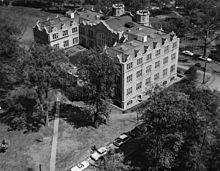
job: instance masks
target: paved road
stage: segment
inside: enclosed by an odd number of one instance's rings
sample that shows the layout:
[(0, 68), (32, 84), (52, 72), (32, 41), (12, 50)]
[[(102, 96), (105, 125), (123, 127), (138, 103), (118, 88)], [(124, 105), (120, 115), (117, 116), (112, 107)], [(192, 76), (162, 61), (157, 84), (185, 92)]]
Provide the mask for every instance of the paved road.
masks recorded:
[(57, 144), (58, 139), (58, 135), (59, 121), (59, 106), (60, 106), (57, 102), (56, 105), (56, 111), (57, 111), (55, 116), (54, 127), (53, 134), (52, 147), (51, 152), (50, 167), (50, 171), (55, 171), (56, 161)]

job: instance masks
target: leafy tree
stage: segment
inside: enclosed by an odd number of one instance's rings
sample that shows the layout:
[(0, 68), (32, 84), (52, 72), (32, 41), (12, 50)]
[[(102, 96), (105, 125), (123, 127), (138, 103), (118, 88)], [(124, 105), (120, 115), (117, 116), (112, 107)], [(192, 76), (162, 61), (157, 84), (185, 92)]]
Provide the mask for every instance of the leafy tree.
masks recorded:
[(196, 66), (192, 66), (187, 70), (186, 71), (184, 74), (186, 75), (187, 79), (191, 81), (195, 81), (197, 78), (198, 77), (197, 72), (197, 67)]
[(0, 85), (0, 91), (1, 97), (2, 99), (4, 95), (17, 84), (20, 82), (20, 73), (16, 71), (19, 61), (19, 56), (24, 56), (24, 50), (20, 47), (16, 36), (20, 34), (20, 30), (16, 27), (13, 25), (7, 23), (5, 19), (0, 19), (0, 28), (1, 32), (0, 39), (0, 80), (1, 78)]
[(148, 132), (143, 133), (146, 137), (144, 143), (144, 148), (146, 153), (146, 157), (145, 159), (147, 167), (169, 169), (175, 166), (175, 160), (181, 147), (184, 142), (184, 134), (181, 129), (185, 129), (185, 125), (181, 125), (181, 123), (186, 122), (186, 117), (187, 107), (189, 104), (188, 98), (185, 94), (176, 92), (161, 92), (161, 93), (153, 95), (148, 104), (143, 110), (142, 113), (145, 125), (149, 125), (153, 128)]
[(132, 170), (132, 167), (128, 166), (130, 165), (124, 161), (124, 157), (123, 154), (119, 153), (110, 152), (110, 153), (105, 156), (104, 156), (103, 160), (102, 160), (98, 163), (97, 170), (100, 171), (127, 171)]
[(82, 80), (83, 84), (84, 92), (87, 97), (86, 103), (93, 106), (94, 107), (93, 118), (93, 122), (97, 127), (98, 121), (104, 115), (108, 114), (107, 110), (106, 105), (103, 100), (108, 100), (111, 96), (111, 91), (112, 93), (114, 86), (115, 88), (115, 77), (118, 75), (119, 71), (118, 67), (115, 60), (107, 55), (105, 52), (89, 51), (81, 55), (81, 60), (79, 63), (78, 67), (78, 71), (79, 79)]
[[(216, 136), (213, 132), (216, 128), (219, 122), (219, 118), (220, 94), (216, 92), (212, 92), (211, 90), (198, 89), (195, 85), (187, 81), (183, 83), (179, 83), (175, 86), (158, 93), (153, 94), (153, 95), (145, 106), (142, 106), (141, 111), (145, 127), (151, 126), (151, 129), (143, 129), (143, 135), (145, 139), (143, 143), (145, 151), (145, 154), (143, 158), (143, 164), (147, 170), (147, 168), (181, 170), (204, 170), (209, 168), (211, 159), (216, 159), (220, 156), (212, 152), (212, 148), (217, 148), (216, 144), (219, 142), (219, 136)], [(217, 161), (211, 161), (214, 163), (213, 168), (218, 165)]]
[(60, 68), (59, 63), (64, 62), (68, 62), (68, 60), (63, 51), (61, 50), (54, 49), (48, 46), (36, 44), (33, 44), (29, 51), (28, 50), (28, 55), (22, 59), (23, 73), (22, 71), (25, 86), (31, 89), (34, 89), (35, 91), (36, 96), (37, 106), (39, 110), (45, 117), (45, 125), (49, 126), (48, 109), (48, 94), (51, 88), (57, 88), (59, 84), (65, 77), (64, 75), (65, 74), (61, 75), (63, 72), (61, 66)]

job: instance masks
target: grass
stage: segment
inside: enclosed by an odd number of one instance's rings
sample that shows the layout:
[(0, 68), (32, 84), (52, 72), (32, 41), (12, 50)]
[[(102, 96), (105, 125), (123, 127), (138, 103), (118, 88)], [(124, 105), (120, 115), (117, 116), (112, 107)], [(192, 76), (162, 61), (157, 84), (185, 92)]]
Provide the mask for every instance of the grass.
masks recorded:
[(58, 145), (57, 159), (57, 163), (56, 167), (57, 171), (62, 171), (69, 168), (71, 166), (73, 166), (79, 162), (83, 161), (87, 157), (89, 156), (90, 148), (93, 145), (100, 147), (107, 144), (112, 141), (119, 135), (123, 132), (130, 130), (134, 127), (135, 123), (136, 115), (134, 114), (126, 114), (124, 115), (120, 113), (116, 114), (113, 110), (113, 114), (111, 115), (111, 119), (106, 125), (102, 125), (97, 129), (90, 126), (86, 127), (75, 128), (74, 125), (69, 125), (66, 121), (62, 120), (60, 122), (59, 132)]
[[(123, 114), (118, 111), (112, 110), (111, 117), (107, 125), (102, 125), (97, 129), (90, 126), (84, 126), (79, 127), (73, 124), (77, 121), (71, 123), (61, 118), (60, 120), (57, 155), (56, 171), (63, 171), (72, 166), (76, 164), (84, 159), (89, 156), (90, 146), (95, 145), (98, 147), (105, 145), (110, 142), (111, 142), (119, 135), (123, 132), (130, 130), (135, 126), (136, 117), (135, 113), (129, 113)], [(42, 171), (48, 171), (49, 169), (53, 129), (53, 120), (51, 123), (51, 128), (41, 128), (39, 132), (33, 133), (29, 133), (25, 134), (21, 131), (14, 131), (8, 132), (7, 126), (0, 124), (0, 133), (1, 137), (0, 142), (4, 137), (10, 141), (10, 146), (6, 153), (0, 153), (0, 165), (1, 169), (5, 171), (9, 171), (13, 170), (20, 171), (28, 170), (28, 168), (32, 168), (37, 171), (39, 170), (39, 164), (43, 165), (42, 166)], [(43, 137), (43, 142), (38, 142), (35, 140), (40, 138), (39, 137)]]
[(6, 19), (10, 22), (9, 23), (15, 24), (18, 27), (22, 29), (24, 32), (24, 33), (21, 38), (21, 41), (24, 43), (28, 43), (32, 41), (34, 41), (33, 33), (32, 29), (36, 22), (41, 19), (45, 19), (50, 16), (50, 17), (55, 15), (42, 11), (39, 9), (23, 7), (6, 7), (0, 6), (0, 18)]
[[(4, 137), (8, 140), (10, 141), (10, 145), (6, 152), (4, 153), (0, 153), (0, 170), (9, 171), (15, 170), (18, 171), (23, 171), (28, 169), (29, 168), (37, 169), (39, 166), (39, 164), (42, 164), (42, 169), (44, 170), (48, 170), (49, 166), (50, 152), (50, 145), (51, 141), (52, 131), (51, 129), (42, 128), (39, 132), (35, 133), (23, 134), (23, 132), (21, 131), (14, 131), (8, 132), (7, 128), (8, 127), (0, 123), (0, 128), (1, 142)], [(43, 142), (37, 142), (36, 139), (40, 137), (44, 138)]]

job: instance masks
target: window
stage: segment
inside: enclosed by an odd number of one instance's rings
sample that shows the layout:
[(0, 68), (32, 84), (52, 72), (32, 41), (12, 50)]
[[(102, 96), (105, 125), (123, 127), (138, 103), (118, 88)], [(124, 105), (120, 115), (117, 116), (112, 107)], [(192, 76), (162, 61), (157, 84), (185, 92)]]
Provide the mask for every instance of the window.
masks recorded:
[(168, 69), (167, 68), (163, 70), (163, 77), (167, 76), (167, 73)]
[(138, 71), (137, 71), (136, 76), (138, 79), (141, 75), (142, 77), (142, 69)]
[(142, 62), (142, 58), (138, 58), (140, 59), (137, 59), (137, 65), (141, 64)]
[(133, 103), (133, 101), (131, 100), (126, 104), (129, 105)]
[(85, 46), (86, 46), (86, 39), (83, 37), (81, 37), (80, 40), (81, 40), (81, 44)]
[(52, 35), (53, 39), (57, 39), (58, 37), (58, 33), (56, 33)]
[(137, 84), (136, 85), (136, 90), (137, 90), (141, 89), (142, 85), (142, 82), (141, 82)]
[(72, 33), (76, 33), (77, 31), (77, 27), (73, 27), (75, 28), (72, 28)]
[(159, 78), (159, 73), (158, 73), (154, 75), (154, 80), (158, 80)]
[(63, 46), (66, 47), (70, 46), (69, 45), (69, 40), (67, 40), (63, 42)]
[(93, 38), (93, 31), (92, 30), (88, 30), (88, 37)]
[(164, 53), (168, 53), (169, 51), (169, 45), (167, 45), (166, 47), (165, 45), (164, 52)]
[(132, 87), (131, 87), (127, 89), (127, 95), (133, 94), (132, 93)]
[(168, 62), (168, 57), (165, 57), (163, 60), (163, 64), (167, 64)]
[(131, 69), (133, 67), (133, 63), (131, 62), (127, 64), (127, 70)]
[(85, 35), (85, 28), (80, 27), (80, 33)]
[(152, 54), (151, 53), (147, 55), (147, 61), (153, 60), (152, 59)]
[(159, 49), (157, 50), (156, 51), (156, 56), (160, 55), (160, 49)]
[(177, 42), (174, 42), (172, 47), (173, 49), (177, 47)]
[(68, 30), (64, 30), (66, 31), (63, 31), (63, 36), (67, 36), (68, 34)]
[(132, 74), (128, 76), (127, 77), (127, 83), (131, 82), (132, 80)]
[(160, 66), (160, 61), (156, 61), (158, 62), (155, 62), (155, 68), (161, 67)]
[(139, 50), (134, 50), (135, 57), (139, 56), (138, 55)]
[(77, 44), (78, 42), (78, 37), (74, 37), (76, 38), (73, 38), (73, 44)]
[(176, 59), (176, 53), (174, 53), (171, 55), (171, 59), (172, 61)]
[(150, 77), (146, 79), (145, 84), (145, 85), (149, 85), (151, 82), (151, 77)]
[(90, 40), (89, 41), (89, 48), (93, 48), (94, 46), (94, 42)]
[(59, 43), (55, 44), (54, 43), (54, 47), (59, 48)]
[(73, 25), (73, 21), (70, 21), (70, 26), (72, 26)]
[(170, 71), (171, 73), (175, 71), (175, 64), (170, 67)]
[(151, 73), (151, 65), (150, 65), (146, 67), (146, 72), (147, 74)]
[(162, 84), (164, 87), (167, 83), (167, 81), (164, 81)]

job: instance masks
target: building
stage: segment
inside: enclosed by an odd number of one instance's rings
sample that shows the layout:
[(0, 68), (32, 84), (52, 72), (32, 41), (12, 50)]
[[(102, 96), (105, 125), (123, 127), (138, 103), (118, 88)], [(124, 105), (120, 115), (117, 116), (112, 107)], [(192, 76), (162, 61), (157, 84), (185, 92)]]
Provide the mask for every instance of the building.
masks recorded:
[(107, 51), (109, 55), (118, 59), (121, 70), (121, 75), (117, 81), (117, 87), (115, 90), (113, 100), (115, 104), (124, 110), (126, 110), (132, 107), (149, 97), (149, 95), (156, 85), (160, 85), (167, 86), (171, 84), (176, 80), (179, 49), (179, 38), (173, 33), (165, 33), (162, 29), (158, 30), (154, 28), (150, 25), (149, 12), (146, 10), (138, 10), (134, 16), (130, 13), (124, 10), (124, 5), (120, 4), (116, 4), (112, 6), (112, 12), (111, 16), (105, 17), (100, 13), (88, 11), (83, 11), (79, 13), (80, 31), (80, 44), (88, 48), (108, 46)]
[(121, 76), (118, 81), (117, 87), (115, 90), (115, 95), (114, 100), (116, 105), (117, 105), (123, 109), (128, 109), (134, 106), (143, 100), (147, 99), (149, 97), (150, 93), (155, 87), (157, 85), (167, 86), (171, 84), (176, 80), (177, 74), (177, 68), (179, 48), (179, 40), (174, 33), (165, 34), (163, 31), (155, 30), (149, 27), (135, 27), (131, 29), (127, 32), (128, 36), (134, 36), (134, 39), (118, 45), (114, 47), (109, 49), (109, 54), (114, 57), (117, 57), (121, 66)]
[(79, 44), (79, 26), (78, 17), (75, 17), (75, 13), (70, 11), (66, 13), (66, 16), (57, 16), (53, 18), (48, 18), (47, 20), (43, 21), (38, 21), (34, 27), (33, 28), (34, 38), (36, 42), (43, 44), (47, 44), (55, 47), (67, 49), (76, 45)]

